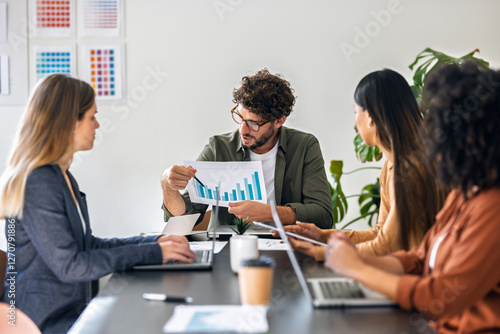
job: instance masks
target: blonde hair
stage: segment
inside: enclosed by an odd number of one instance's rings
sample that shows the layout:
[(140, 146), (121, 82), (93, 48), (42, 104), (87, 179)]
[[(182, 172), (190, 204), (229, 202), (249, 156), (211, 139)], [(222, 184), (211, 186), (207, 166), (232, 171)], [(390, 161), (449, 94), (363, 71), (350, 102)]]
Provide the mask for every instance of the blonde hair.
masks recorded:
[(72, 161), (73, 152), (73, 134), (77, 120), (81, 120), (87, 110), (91, 108), (94, 102), (94, 92), (91, 86), (80, 80), (61, 74), (55, 74), (45, 78), (38, 83), (31, 94), (25, 113), (19, 124), (7, 163), (7, 166), (0, 179), (0, 218), (11, 217), (22, 218), (24, 203), (26, 183), (29, 173), (38, 167), (49, 164)]

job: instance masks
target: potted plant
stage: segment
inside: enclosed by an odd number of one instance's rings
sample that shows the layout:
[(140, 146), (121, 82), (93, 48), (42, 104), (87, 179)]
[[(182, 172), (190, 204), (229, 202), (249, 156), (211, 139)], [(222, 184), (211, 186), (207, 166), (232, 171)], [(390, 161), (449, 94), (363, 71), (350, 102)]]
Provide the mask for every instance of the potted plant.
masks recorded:
[(248, 222), (248, 216), (246, 219), (242, 219), (238, 217), (235, 217), (233, 221), (235, 225), (236, 226), (230, 228), (237, 234), (235, 235), (243, 235), (247, 230), (250, 226), (250, 225)]
[(380, 204), (380, 188), (379, 177), (374, 184), (369, 184), (363, 187), (360, 194), (346, 196), (343, 191), (340, 180), (343, 175), (348, 175), (362, 170), (373, 169), (382, 169), (379, 167), (362, 167), (349, 172), (343, 172), (343, 161), (339, 160), (332, 160), (330, 166), (330, 171), (334, 181), (333, 186), (330, 184), (330, 189), (334, 210), (334, 224), (341, 222), (347, 213), (348, 209), (348, 205), (347, 198), (358, 197), (358, 203), (360, 207), (360, 216), (348, 222), (341, 227), (343, 229), (355, 222), (362, 219), (367, 218), (369, 227), (372, 227), (372, 222), (378, 215)]
[(258, 248), (258, 240), (257, 236), (253, 235), (244, 235), (244, 234), (250, 226), (250, 222), (249, 224), (248, 219), (249, 218), (243, 219), (236, 217), (233, 219), (235, 226), (230, 228), (236, 233), (229, 239), (230, 247), (230, 257), (231, 267), (234, 273), (238, 273), (241, 261), (249, 259), (255, 259), (259, 257)]

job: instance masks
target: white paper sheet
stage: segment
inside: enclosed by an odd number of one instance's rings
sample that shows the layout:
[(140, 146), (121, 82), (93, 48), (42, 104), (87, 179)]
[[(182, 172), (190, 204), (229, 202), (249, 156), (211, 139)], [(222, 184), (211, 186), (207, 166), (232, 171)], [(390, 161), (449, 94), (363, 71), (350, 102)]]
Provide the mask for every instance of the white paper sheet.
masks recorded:
[(75, 0), (60, 0), (56, 1), (50, 0), (30, 0), (31, 11), (33, 14), (32, 24), (30, 26), (33, 32), (33, 37), (38, 38), (70, 38), (75, 36)]
[(123, 0), (78, 0), (78, 10), (79, 32), (82, 37), (111, 38), (114, 38), (122, 36), (123, 19)]
[(267, 251), (278, 250), (284, 251), (287, 249), (286, 244), (282, 243), (280, 239), (269, 239), (259, 238), (258, 241), (258, 249), (263, 251)]
[(123, 61), (123, 44), (102, 44), (100, 45), (85, 45), (81, 46), (81, 51), (79, 55), (81, 66), (80, 76), (95, 89), (96, 96), (96, 100), (101, 101), (116, 101), (122, 99), (124, 90), (124, 77), (123, 72), (124, 68)]
[(32, 45), (31, 50), (30, 64), (31, 72), (31, 86), (33, 87), (39, 80), (48, 75), (56, 73), (61, 73), (76, 76), (75, 55), (75, 46), (72, 44), (65, 44), (63, 45)]
[[(228, 207), (228, 202), (237, 202), (245, 200), (251, 200), (263, 203), (267, 203), (267, 195), (261, 161), (235, 162), (217, 162), (195, 161), (184, 161), (184, 165), (189, 165), (198, 171), (196, 173), (197, 180), (193, 178), (188, 184), (187, 188), (192, 202), (212, 205), (216, 205), (215, 192), (219, 181), (222, 187), (219, 190), (219, 206)], [(198, 181), (198, 180), (204, 185), (202, 186)]]
[(163, 333), (265, 333), (269, 331), (266, 316), (267, 308), (263, 306), (221, 305), (190, 306), (180, 305), (175, 307), (174, 313), (163, 328)]
[(91, 300), (78, 319), (70, 329), (67, 334), (80, 334), (89, 333), (89, 330), (84, 329), (86, 325), (92, 324), (92, 326), (86, 326), (88, 327), (92, 327), (92, 329), (101, 328), (105, 325), (108, 320), (107, 318), (114, 304), (117, 302), (118, 298), (117, 296), (97, 296)]
[[(212, 248), (212, 241), (198, 241), (194, 242), (189, 242), (191, 250), (195, 251), (196, 250), (211, 250)], [(215, 251), (214, 249), (215, 254), (217, 254), (226, 246), (227, 242), (228, 241), (216, 241), (215, 246)]]

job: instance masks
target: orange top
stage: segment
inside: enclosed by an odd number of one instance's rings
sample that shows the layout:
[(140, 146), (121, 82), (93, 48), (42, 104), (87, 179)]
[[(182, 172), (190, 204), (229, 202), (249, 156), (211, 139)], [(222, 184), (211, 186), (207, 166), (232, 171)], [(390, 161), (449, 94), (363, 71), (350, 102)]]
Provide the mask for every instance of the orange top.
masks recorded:
[[(492, 188), (466, 200), (458, 190), (452, 191), (448, 196), (443, 208), (436, 217), (436, 224), (431, 228), (418, 248), (408, 251), (399, 251), (392, 254), (402, 262), (406, 274), (402, 276), (397, 289), (397, 302), (403, 309), (415, 309), (429, 314), (433, 318), (432, 324), (439, 333), (491, 333), (500, 331), (500, 252), (498, 246), (500, 239), (500, 188)], [(432, 250), (438, 238), (446, 233), (435, 255), (434, 269), (429, 269), (429, 261)]]
[[(381, 199), (378, 218), (376, 226), (372, 229), (359, 231), (355, 230), (349, 231), (335, 230), (339, 232), (345, 233), (356, 246), (357, 250), (361, 255), (376, 256), (380, 256), (389, 254), (403, 248), (402, 241), (400, 235), (400, 225), (396, 208), (394, 184), (394, 175), (393, 164), (387, 159), (380, 173), (380, 199)], [(316, 261), (324, 261), (325, 255), (325, 248), (318, 246), (313, 249)], [(422, 231), (421, 236), (410, 238), (410, 249), (418, 246), (426, 231)], [(326, 243), (328, 240), (321, 240)]]
[[(352, 242), (356, 244), (356, 248), (361, 255), (374, 255), (378, 256), (385, 255), (403, 248), (400, 236), (400, 223), (397, 214), (395, 199), (394, 180), (394, 175), (393, 164), (387, 159), (382, 169), (380, 175), (380, 206), (378, 218), (376, 226), (372, 229), (363, 231), (345, 231)], [(418, 245), (418, 243), (411, 243), (410, 248)]]

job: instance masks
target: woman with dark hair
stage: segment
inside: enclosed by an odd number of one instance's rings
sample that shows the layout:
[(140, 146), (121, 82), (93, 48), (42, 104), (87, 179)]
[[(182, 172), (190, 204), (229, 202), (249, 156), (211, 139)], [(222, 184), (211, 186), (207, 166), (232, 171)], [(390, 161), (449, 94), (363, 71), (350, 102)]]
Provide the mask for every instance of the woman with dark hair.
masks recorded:
[[(9, 263), (9, 272), (17, 272), (6, 276), (2, 301), (23, 311), (33, 320), (43, 333), (66, 333), (86, 306), (90, 295), (90, 282), (114, 271), (128, 269), (137, 264), (153, 264), (172, 259), (188, 262), (195, 257), (185, 237), (173, 236), (161, 236), (102, 239), (93, 236), (90, 227), (85, 194), (80, 192), (76, 181), (68, 170), (75, 152), (89, 150), (93, 147), (95, 131), (99, 126), (96, 116), (97, 112), (93, 87), (84, 82), (59, 73), (47, 77), (37, 84), (32, 94), (23, 118), (20, 123), (7, 166), (0, 179), (0, 217), (6, 217), (6, 235), (15, 252), (15, 264)], [(15, 294), (9, 293), (11, 285), (15, 285)]]
[(411, 251), (400, 251), (384, 257), (362, 257), (342, 234), (334, 234), (329, 238), (325, 266), (341, 275), (350, 277), (395, 300), (403, 309), (415, 309), (428, 314), (433, 320), (432, 325), (439, 333), (491, 333), (500, 331), (500, 253), (498, 249), (500, 232), (500, 72), (489, 70), (481, 71), (474, 62), (461, 65), (444, 65), (431, 75), (425, 85), (424, 95), (428, 111), (426, 133), (426, 141), (429, 145), (427, 159), (433, 164), (437, 161), (437, 177), (441, 185), (451, 190), (442, 209), (436, 217), (436, 223), (428, 232), (419, 246)]
[[(424, 167), (423, 141), (421, 137), (420, 128), (423, 118), (410, 87), (404, 78), (395, 71), (385, 69), (368, 74), (360, 81), (354, 93), (356, 120), (356, 126), (365, 143), (370, 146), (378, 146), (387, 158), (380, 175), (381, 193), (381, 201), (378, 222), (374, 229), (363, 231), (341, 231), (354, 243), (361, 254), (372, 255), (384, 255), (400, 249), (408, 250), (418, 245), (426, 232), (433, 224), (435, 215), (441, 207), (442, 197), (433, 173)], [(326, 243), (330, 235), (339, 230), (321, 230), (314, 225), (299, 222), (295, 226), (285, 226), (286, 230)], [(324, 260), (325, 248), (297, 239), (291, 239), (294, 248), (314, 257), (319, 261)]]

